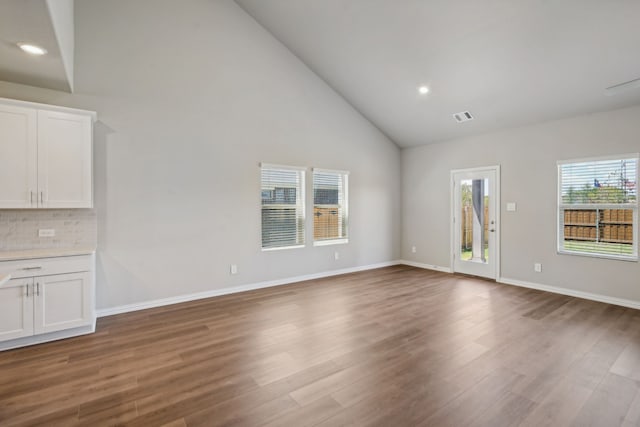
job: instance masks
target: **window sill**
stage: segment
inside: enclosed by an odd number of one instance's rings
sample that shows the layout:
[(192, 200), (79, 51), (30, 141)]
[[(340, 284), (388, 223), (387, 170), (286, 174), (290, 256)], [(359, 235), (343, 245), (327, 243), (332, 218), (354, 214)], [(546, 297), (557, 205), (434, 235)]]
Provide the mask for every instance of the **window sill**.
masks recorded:
[(304, 245), (294, 245), (292, 246), (272, 247), (264, 248), (260, 249), (264, 252), (280, 251), (281, 250), (294, 249), (303, 248), (306, 246)]
[(326, 240), (314, 241), (313, 246), (326, 246), (340, 244), (345, 244), (349, 243), (349, 239), (347, 238), (345, 239), (338, 239)]
[(560, 255), (566, 255), (579, 256), (593, 258), (609, 259), (614, 260), (621, 261), (634, 262), (638, 262), (638, 256), (621, 256), (604, 254), (569, 251), (560, 249), (556, 251)]

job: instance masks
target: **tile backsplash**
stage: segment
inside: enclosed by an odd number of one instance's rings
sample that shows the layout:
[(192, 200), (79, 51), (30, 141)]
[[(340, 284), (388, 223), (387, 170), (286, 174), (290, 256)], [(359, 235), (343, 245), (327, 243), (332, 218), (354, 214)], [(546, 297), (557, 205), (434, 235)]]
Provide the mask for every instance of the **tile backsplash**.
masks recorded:
[[(38, 249), (83, 247), (95, 247), (97, 240), (97, 218), (96, 211), (92, 209), (62, 209), (60, 210), (0, 210), (0, 251), (8, 251)], [(38, 237), (38, 229), (55, 229), (55, 237)]]

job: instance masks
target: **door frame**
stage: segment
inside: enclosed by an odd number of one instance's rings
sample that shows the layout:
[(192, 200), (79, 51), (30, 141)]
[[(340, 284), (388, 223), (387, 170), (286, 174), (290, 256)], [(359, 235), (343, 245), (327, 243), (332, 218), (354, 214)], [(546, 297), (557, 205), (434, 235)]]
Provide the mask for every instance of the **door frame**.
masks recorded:
[(501, 200), (500, 196), (501, 190), (501, 174), (500, 165), (489, 166), (459, 169), (454, 169), (450, 171), (450, 219), (449, 223), (450, 229), (450, 260), (451, 272), (455, 274), (455, 253), (456, 247), (455, 234), (455, 222), (454, 224), (456, 202), (455, 197), (455, 174), (460, 173), (470, 173), (482, 171), (491, 171), (495, 172), (495, 187), (496, 191), (495, 198), (495, 219), (496, 225), (495, 230), (495, 277), (489, 278), (497, 281), (501, 276), (501, 267), (500, 263), (501, 257)]

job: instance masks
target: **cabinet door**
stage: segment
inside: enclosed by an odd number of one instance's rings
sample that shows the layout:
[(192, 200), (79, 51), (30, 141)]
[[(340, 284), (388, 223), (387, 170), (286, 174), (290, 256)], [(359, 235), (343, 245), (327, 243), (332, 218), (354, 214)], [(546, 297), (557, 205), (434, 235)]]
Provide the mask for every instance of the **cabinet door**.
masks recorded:
[(37, 142), (36, 109), (0, 105), (0, 208), (27, 208), (36, 207), (35, 198), (37, 190)]
[(36, 295), (34, 312), (35, 326), (35, 333), (38, 334), (51, 332), (88, 325), (93, 322), (91, 304), (93, 299), (92, 294), (91, 277), (89, 273), (73, 273), (57, 275), (36, 277), (33, 282)]
[(92, 119), (88, 116), (57, 112), (38, 110), (38, 203), (40, 207), (49, 208), (91, 208), (93, 204), (92, 197)]
[(33, 279), (13, 279), (0, 288), (0, 341), (4, 341), (34, 335), (33, 300)]

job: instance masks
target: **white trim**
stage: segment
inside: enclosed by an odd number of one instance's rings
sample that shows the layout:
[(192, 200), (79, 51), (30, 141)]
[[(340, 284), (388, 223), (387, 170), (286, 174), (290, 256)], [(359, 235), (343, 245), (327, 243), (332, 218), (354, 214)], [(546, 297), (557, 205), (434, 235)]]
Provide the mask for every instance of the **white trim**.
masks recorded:
[(587, 257), (614, 260), (630, 262), (637, 262), (639, 261), (637, 253), (630, 256), (618, 255), (614, 253), (592, 252), (594, 253), (588, 252), (572, 251), (564, 249), (564, 245), (562, 249), (558, 249), (556, 254), (562, 255), (566, 255)]
[(477, 167), (472, 168), (456, 169), (452, 169), (451, 172), (452, 174), (457, 173), (472, 172), (476, 172), (488, 170), (492, 170), (499, 169), (501, 165), (489, 165), (491, 166)]
[(322, 240), (314, 241), (312, 246), (325, 246), (341, 244), (345, 244), (349, 243), (349, 239), (347, 238), (338, 238), (340, 239)]
[(432, 270), (447, 273), (452, 273), (452, 272), (451, 268), (428, 264), (407, 260), (399, 260), (399, 264), (404, 265), (415, 267), (419, 268)]
[(547, 285), (501, 277), (496, 281), (499, 283), (544, 291), (579, 298), (605, 303), (631, 308), (636, 309), (640, 309), (640, 301), (612, 297), (604, 295), (586, 292), (565, 288)]
[(97, 316), (102, 317), (163, 306), (219, 296), (260, 289), (284, 285), (299, 282), (328, 277), (374, 269), (402, 264), (397, 260), (379, 263), (324, 272), (273, 280), (219, 289), (149, 301), (101, 309), (97, 309)]
[(280, 251), (281, 250), (294, 249), (305, 248), (307, 244), (304, 244), (300, 245), (283, 246), (275, 247), (271, 247), (261, 248), (261, 251), (264, 252)]
[(307, 167), (298, 166), (284, 165), (261, 162), (260, 164), (259, 162), (259, 167), (265, 169), (280, 169), (298, 171), (302, 171), (306, 172), (307, 171)]
[(580, 163), (585, 163), (597, 161), (621, 160), (632, 159), (638, 159), (640, 155), (637, 153), (625, 153), (627, 154), (609, 155), (592, 157), (560, 160), (557, 161), (557, 165), (560, 166), (565, 164)]
[(336, 174), (349, 175), (350, 173), (349, 171), (330, 169), (316, 168), (314, 167), (311, 169), (313, 173), (331, 173)]

